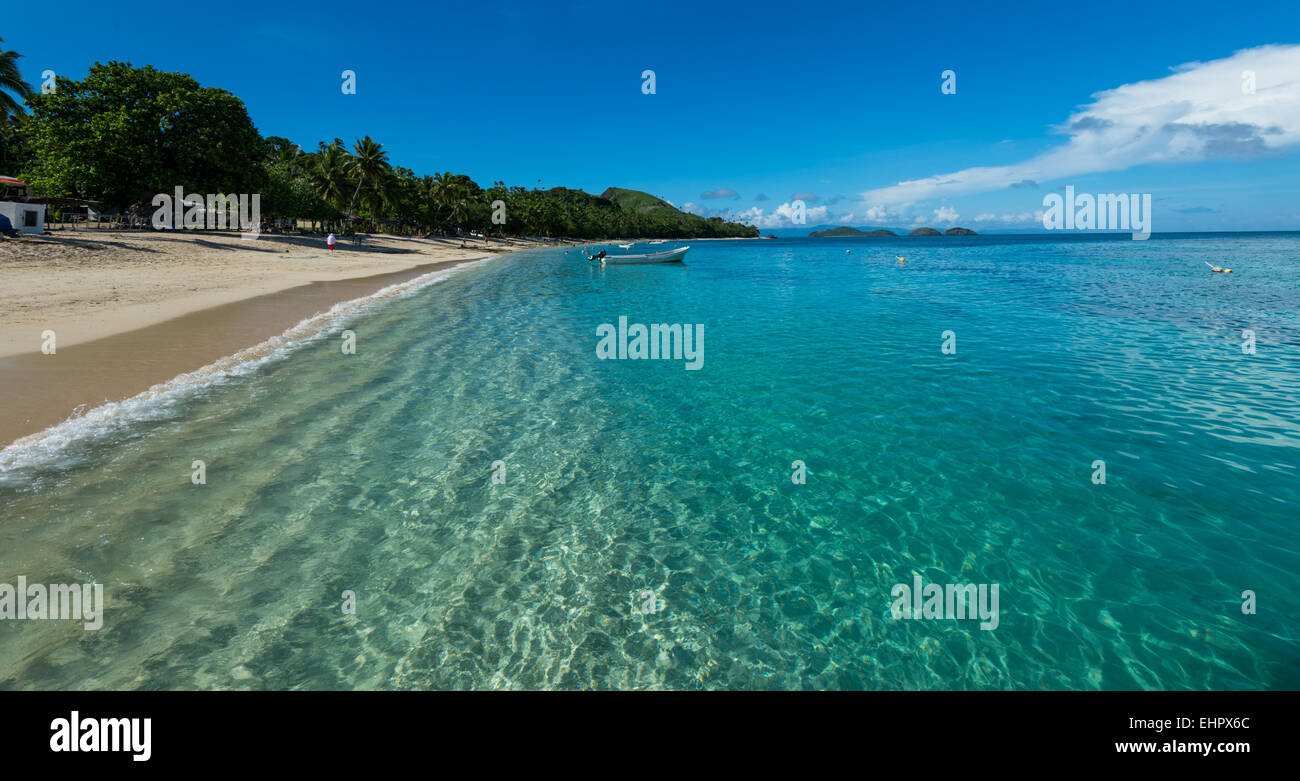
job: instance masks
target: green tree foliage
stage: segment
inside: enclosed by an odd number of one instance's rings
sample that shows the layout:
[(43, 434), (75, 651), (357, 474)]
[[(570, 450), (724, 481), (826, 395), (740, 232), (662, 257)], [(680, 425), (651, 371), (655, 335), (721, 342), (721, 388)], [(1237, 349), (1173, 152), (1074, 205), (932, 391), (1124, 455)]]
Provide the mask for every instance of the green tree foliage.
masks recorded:
[(707, 219), (682, 212), (648, 194), (621, 189), (616, 192), (656, 201), (659, 206), (650, 210), (609, 197), (611, 190), (598, 197), (581, 191), (558, 187), (542, 190), (515, 187), (509, 188), (498, 182), (478, 199), (487, 204), (499, 200), (505, 203), (507, 220), (504, 226), (490, 225), (490, 207), (481, 220), (470, 224), (475, 229), (497, 231), (503, 228), (505, 233), (559, 237), (604, 238), (633, 238), (751, 237), (759, 235), (756, 228), (713, 218)]
[[(28, 97), (33, 93), (29, 84), (23, 80), (17, 65), (17, 60), (21, 55), (13, 51), (0, 51), (0, 121), (19, 116), (24, 113), (19, 101)], [(0, 38), (2, 44), (4, 38)]]
[(301, 149), (287, 139), (272, 136), (264, 139), (265, 155), (262, 165), (264, 173), (263, 183), (260, 188), (262, 216), (270, 218), (305, 219), (322, 222), (338, 219), (338, 209), (319, 194), (309, 174), (308, 156), (302, 154)]
[(46, 195), (97, 198), (120, 208), (135, 204), (148, 204), (156, 193), (170, 193), (179, 185), (189, 193), (255, 192), (265, 173), (260, 164), (263, 144), (240, 99), (223, 90), (202, 87), (187, 74), (162, 72), (150, 67), (134, 68), (128, 63), (113, 62), (93, 65), (84, 81), (58, 79), (54, 94), (33, 94), (28, 100), (33, 112), (28, 137), (32, 159), (24, 173), (29, 183)]
[(347, 161), (348, 157), (340, 141), (336, 139), (333, 143), (326, 145), (323, 141), (319, 146), (317, 152), (312, 154), (305, 164), (307, 175), (320, 197), (341, 212), (345, 207), (351, 190)]
[(10, 175), (17, 176), (25, 167), (29, 158), (26, 128), (27, 115), (20, 114), (15, 117), (0, 119), (0, 175)]
[(365, 205), (376, 219), (382, 218), (384, 207), (391, 204), (394, 193), (393, 171), (388, 159), (388, 153), (382, 150), (382, 144), (376, 143), (369, 135), (355, 143), (351, 157), (347, 161), (347, 170), (357, 182), (349, 208), (349, 217), (352, 213), (352, 206), (357, 203), (360, 195), (360, 203)]
[(0, 51), (0, 175), (16, 175), (22, 170), (28, 158), (25, 127), (27, 116), (19, 101), (25, 99), (33, 93), (30, 85), (22, 78), (16, 62), (21, 55), (13, 51)]
[[(0, 165), (12, 159), (40, 194), (88, 198), (119, 207), (150, 204), (154, 195), (182, 186), (187, 194), (260, 193), (263, 217), (297, 219), (400, 233), (474, 231), (501, 234), (583, 238), (645, 237), (668, 238), (757, 236), (756, 228), (687, 214), (646, 193), (613, 187), (600, 196), (560, 187), (545, 190), (508, 187), (502, 181), (485, 190), (467, 176), (448, 172), (419, 176), (408, 168), (394, 167), (382, 145), (368, 136), (356, 140), (350, 150), (341, 138), (319, 143), (310, 154), (282, 136), (259, 137), (241, 101), (224, 90), (202, 87), (188, 75), (112, 62), (93, 66), (84, 82), (60, 79), (53, 95), (30, 95), (31, 117), (7, 123), (0, 135)], [(493, 224), (493, 202), (505, 204), (506, 223)], [(0, 88), (8, 85), (0, 65)]]

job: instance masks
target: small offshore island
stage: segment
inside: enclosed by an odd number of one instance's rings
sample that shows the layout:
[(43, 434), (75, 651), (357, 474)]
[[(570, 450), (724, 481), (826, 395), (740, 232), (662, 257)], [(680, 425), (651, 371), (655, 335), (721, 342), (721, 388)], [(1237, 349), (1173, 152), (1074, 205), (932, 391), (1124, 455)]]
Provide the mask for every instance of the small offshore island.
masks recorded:
[[(895, 232), (884, 229), (876, 229), (867, 231), (847, 226), (840, 226), (833, 228), (813, 231), (808, 234), (809, 237), (866, 237), (899, 236)], [(911, 236), (931, 236), (978, 235), (975, 231), (960, 227), (954, 227), (942, 232), (930, 227), (922, 227), (914, 230), (906, 235)]]

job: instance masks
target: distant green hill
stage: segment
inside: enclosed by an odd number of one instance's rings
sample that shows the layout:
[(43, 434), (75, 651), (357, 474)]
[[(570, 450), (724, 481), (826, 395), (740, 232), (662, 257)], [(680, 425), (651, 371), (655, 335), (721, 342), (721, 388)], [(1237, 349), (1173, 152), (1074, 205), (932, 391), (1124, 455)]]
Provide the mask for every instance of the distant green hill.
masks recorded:
[(975, 231), (960, 227), (953, 227), (941, 233), (936, 229), (928, 227), (923, 227), (915, 230), (908, 234), (910, 236), (935, 236), (974, 235), (978, 235)]
[(845, 226), (842, 226), (833, 228), (813, 231), (809, 233), (809, 237), (849, 237), (872, 236), (897, 236), (894, 232), (883, 229), (877, 229), (869, 231), (864, 231), (856, 228)]
[(613, 202), (624, 212), (634, 218), (639, 227), (638, 235), (646, 237), (684, 238), (701, 237), (756, 237), (760, 234), (756, 227), (725, 221), (717, 217), (706, 218), (680, 211), (664, 200), (644, 192), (624, 188), (610, 187), (599, 196)]
[(599, 196), (613, 201), (623, 210), (634, 213), (646, 213), (659, 209), (678, 213), (682, 213), (666, 201), (644, 192), (623, 188), (609, 187)]
[[(831, 228), (816, 230), (809, 233), (808, 237), (870, 237), (874, 236), (885, 237), (899, 235), (892, 231), (884, 229), (865, 230), (847, 226), (840, 226)], [(965, 228), (955, 227), (941, 233), (935, 229), (923, 226), (912, 231), (906, 235), (913, 236), (966, 235), (978, 235), (973, 231)]]

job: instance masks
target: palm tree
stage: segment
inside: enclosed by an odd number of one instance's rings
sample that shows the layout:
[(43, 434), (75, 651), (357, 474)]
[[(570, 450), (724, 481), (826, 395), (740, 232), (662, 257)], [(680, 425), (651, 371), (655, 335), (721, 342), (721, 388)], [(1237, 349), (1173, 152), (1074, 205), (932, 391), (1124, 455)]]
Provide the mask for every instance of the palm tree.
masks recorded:
[(440, 223), (444, 224), (448, 222), (459, 225), (464, 222), (469, 212), (469, 189), (460, 176), (446, 172), (434, 175), (430, 193), (437, 208), (437, 213), (441, 216), (446, 209), (446, 216), (440, 218)]
[(448, 218), (453, 224), (462, 225), (467, 221), (470, 211), (470, 206), (468, 196), (468, 188), (458, 182), (453, 188), (453, 193), (450, 204), (450, 211)]
[(280, 164), (284, 165), (287, 171), (292, 175), (296, 175), (300, 172), (299, 165), (302, 159), (303, 155), (301, 148), (296, 144), (282, 147), (278, 150), (275, 156), (275, 161)]
[(371, 180), (363, 195), (363, 200), (372, 214), (372, 227), (377, 221), (382, 219), (386, 211), (398, 209), (401, 197), (400, 187), (398, 177), (390, 170), (380, 173)]
[(392, 171), (387, 152), (382, 151), (382, 144), (375, 143), (369, 135), (355, 143), (349, 163), (349, 169), (358, 179), (357, 187), (353, 194), (348, 210), (348, 216), (352, 217), (352, 208), (363, 185), (370, 183), (370, 201), (375, 202), (382, 202), (383, 181)]
[[(27, 97), (34, 91), (21, 77), (16, 61), (21, 55), (13, 51), (0, 51), (0, 119), (15, 117), (23, 112), (20, 102), (14, 99), (8, 92), (14, 92), (21, 100)], [(1, 44), (4, 38), (0, 38)]]
[(423, 217), (427, 217), (424, 221), (431, 231), (437, 220), (438, 203), (437, 194), (437, 178), (429, 175), (423, 175), (419, 181), (417, 190), (421, 213)]
[(440, 210), (449, 205), (453, 199), (455, 187), (455, 181), (450, 171), (445, 173), (435, 174), (429, 187), (428, 193), (435, 207)]
[(313, 155), (314, 159), (308, 170), (308, 176), (318, 193), (323, 199), (337, 208), (341, 209), (347, 196), (347, 187), (348, 173), (346, 169), (347, 153), (337, 144), (326, 145), (321, 142), (319, 151)]

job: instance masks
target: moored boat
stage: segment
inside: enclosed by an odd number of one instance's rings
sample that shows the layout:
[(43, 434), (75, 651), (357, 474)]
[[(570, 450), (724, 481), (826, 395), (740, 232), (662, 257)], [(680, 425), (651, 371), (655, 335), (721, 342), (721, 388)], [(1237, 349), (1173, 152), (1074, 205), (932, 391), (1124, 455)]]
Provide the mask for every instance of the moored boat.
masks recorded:
[(647, 264), (681, 262), (690, 247), (690, 245), (659, 253), (607, 255), (603, 258), (598, 258), (602, 264)]

